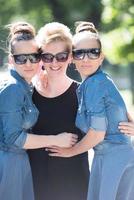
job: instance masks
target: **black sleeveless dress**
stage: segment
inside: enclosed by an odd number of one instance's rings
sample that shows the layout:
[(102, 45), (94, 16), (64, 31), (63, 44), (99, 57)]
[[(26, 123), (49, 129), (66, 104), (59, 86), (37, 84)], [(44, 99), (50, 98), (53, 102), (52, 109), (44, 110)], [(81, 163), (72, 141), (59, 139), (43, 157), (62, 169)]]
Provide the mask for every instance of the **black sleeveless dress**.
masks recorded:
[[(29, 157), (32, 170), (34, 187), (35, 195), (35, 200), (86, 200), (87, 198), (88, 183), (89, 179), (89, 175), (88, 154), (86, 153), (69, 158), (64, 158), (52, 157), (48, 156), (48, 152), (45, 151), (45, 147), (40, 149), (32, 150), (28, 150)], [(33, 132), (40, 135), (44, 134), (47, 135), (56, 135), (62, 132), (69, 132), (74, 133), (78, 135), (80, 140), (82, 137), (82, 133), (76, 128), (75, 123), (75, 119), (78, 106), (77, 98), (76, 93), (77, 83), (73, 82), (69, 88), (63, 94), (53, 98), (48, 98), (41, 96), (35, 89), (33, 96), (33, 100), (40, 113), (38, 120), (36, 124), (33, 128)]]

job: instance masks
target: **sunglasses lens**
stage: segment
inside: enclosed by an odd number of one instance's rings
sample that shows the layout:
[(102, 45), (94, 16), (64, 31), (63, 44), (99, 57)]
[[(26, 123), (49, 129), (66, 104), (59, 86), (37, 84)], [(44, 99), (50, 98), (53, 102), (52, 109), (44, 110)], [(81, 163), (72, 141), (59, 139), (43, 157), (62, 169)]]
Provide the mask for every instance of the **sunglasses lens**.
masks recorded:
[(96, 48), (92, 48), (91, 50), (90, 48), (88, 52), (87, 50), (88, 56), (90, 59), (95, 59), (99, 58), (100, 54), (100, 49)]
[(89, 49), (85, 49), (73, 50), (73, 58), (76, 60), (80, 60), (84, 59), (85, 55), (87, 55), (89, 59), (95, 59), (99, 58), (100, 54), (100, 52), (101, 52), (99, 48), (93, 48)]
[(13, 55), (15, 63), (19, 65), (24, 64), (26, 63), (27, 59), (25, 55)]
[(66, 62), (68, 58), (69, 54), (68, 52), (65, 52), (61, 53), (56, 54), (56, 56), (55, 56), (57, 61), (60, 62)]
[(13, 55), (15, 63), (19, 65), (25, 64), (27, 61), (29, 59), (31, 63), (36, 63), (40, 62), (41, 58), (40, 54), (36, 53), (32, 54), (27, 54)]
[(42, 61), (46, 63), (51, 63), (53, 60), (54, 56), (53, 55), (48, 53), (45, 53), (41, 55)]
[(49, 53), (45, 53), (41, 55), (42, 59), (42, 61), (46, 63), (50, 63), (53, 62), (54, 56), (58, 62), (63, 62), (67, 61), (69, 53), (67, 52), (61, 52), (63, 53), (59, 53), (55, 55)]
[(76, 60), (82, 60), (84, 58), (84, 54), (83, 50), (74, 50), (73, 53), (73, 58)]

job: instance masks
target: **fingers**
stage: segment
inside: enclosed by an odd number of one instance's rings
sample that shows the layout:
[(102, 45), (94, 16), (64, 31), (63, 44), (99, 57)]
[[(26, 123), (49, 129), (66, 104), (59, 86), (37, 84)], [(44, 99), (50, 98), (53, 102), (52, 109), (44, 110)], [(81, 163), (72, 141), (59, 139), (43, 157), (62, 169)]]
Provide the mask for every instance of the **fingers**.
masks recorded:
[(119, 127), (120, 132), (121, 132), (125, 134), (127, 134), (134, 135), (134, 128), (133, 124), (132, 127), (129, 123), (129, 125), (128, 124), (120, 126)]
[[(78, 140), (78, 135), (70, 133), (67, 134), (70, 135), (69, 141), (67, 145), (67, 142), (65, 146), (64, 144), (63, 147), (72, 147)], [(62, 145), (61, 144), (61, 146), (62, 146)]]
[(78, 135), (70, 133), (68, 133), (71, 137), (71, 139), (78, 140)]
[(121, 130), (119, 131), (125, 134), (132, 135), (134, 135), (134, 130), (129, 128), (128, 130), (127, 128), (123, 130)]
[(72, 136), (74, 139), (78, 139), (78, 135), (74, 134), (72, 134)]
[(59, 151), (59, 149), (57, 148), (47, 148), (47, 151), (55, 153), (58, 153)]
[(78, 140), (79, 139), (72, 139), (72, 144), (75, 144)]
[(124, 129), (122, 128), (129, 127), (133, 127), (134, 129), (134, 123), (130, 122), (120, 122), (119, 124), (119, 128)]
[(49, 151), (48, 155), (54, 157), (63, 157), (62, 153), (60, 152), (59, 148), (49, 148), (48, 151)]
[(63, 156), (57, 153), (49, 153), (49, 156), (54, 157), (61, 157)]

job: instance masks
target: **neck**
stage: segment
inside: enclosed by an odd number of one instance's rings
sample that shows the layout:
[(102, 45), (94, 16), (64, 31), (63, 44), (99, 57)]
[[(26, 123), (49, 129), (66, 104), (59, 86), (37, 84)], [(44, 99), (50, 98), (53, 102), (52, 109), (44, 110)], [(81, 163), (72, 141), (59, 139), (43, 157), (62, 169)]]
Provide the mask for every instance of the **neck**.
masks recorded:
[(37, 91), (40, 93), (41, 93), (41, 95), (48, 97), (55, 97), (60, 95), (66, 91), (70, 86), (73, 81), (66, 75), (64, 73), (61, 77), (61, 75), (53, 76), (53, 77), (48, 75), (47, 80), (48, 80), (47, 82), (47, 86), (41, 87), (40, 90)]

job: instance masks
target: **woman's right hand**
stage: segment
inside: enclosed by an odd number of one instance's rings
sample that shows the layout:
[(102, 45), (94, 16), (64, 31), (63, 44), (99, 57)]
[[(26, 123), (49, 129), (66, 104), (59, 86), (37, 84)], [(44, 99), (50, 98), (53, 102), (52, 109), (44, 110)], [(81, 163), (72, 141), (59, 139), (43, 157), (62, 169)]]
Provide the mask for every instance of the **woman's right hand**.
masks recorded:
[(65, 133), (61, 133), (57, 135), (56, 136), (55, 144), (53, 145), (60, 147), (70, 147), (74, 145), (77, 141), (78, 140), (78, 136), (75, 134), (64, 132)]
[(130, 121), (126, 122), (120, 122), (118, 127), (122, 133), (127, 134), (131, 136), (134, 136), (134, 121), (130, 114), (128, 112), (127, 116), (128, 114), (128, 120)]

